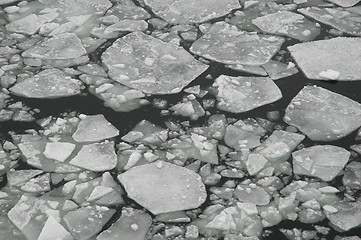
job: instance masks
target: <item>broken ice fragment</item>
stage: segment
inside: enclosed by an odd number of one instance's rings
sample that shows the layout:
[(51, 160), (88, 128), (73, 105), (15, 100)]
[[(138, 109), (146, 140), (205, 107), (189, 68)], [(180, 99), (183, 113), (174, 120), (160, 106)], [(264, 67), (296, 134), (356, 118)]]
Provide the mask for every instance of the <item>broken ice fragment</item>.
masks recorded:
[(97, 114), (99, 115), (92, 115), (86, 116), (82, 118), (75, 132), (72, 136), (75, 141), (80, 142), (93, 142), (102, 140), (114, 137), (118, 135), (120, 131), (116, 128), (109, 122), (107, 120), (102, 114)]
[(255, 186), (253, 186), (242, 184), (238, 185), (234, 192), (234, 194), (237, 198), (239, 201), (247, 203), (253, 203), (257, 205), (267, 205), (270, 201), (271, 198), (269, 194), (262, 188), (253, 184)]
[(318, 145), (311, 147), (302, 149), (298, 151), (292, 153), (293, 161), (293, 168), (294, 174), (311, 176), (319, 178), (325, 181), (330, 181), (334, 179), (340, 172), (344, 167), (348, 161), (351, 154), (346, 150), (340, 147), (329, 145)]
[(288, 49), (299, 67), (308, 79), (325, 80), (332, 80), (347, 81), (360, 80), (361, 70), (360, 66), (361, 64), (361, 38), (352, 38), (339, 37), (331, 39), (297, 44), (289, 47)]
[(17, 82), (14, 86), (9, 89), (14, 95), (30, 98), (44, 98), (49, 99), (72, 96), (79, 94), (81, 90), (81, 83), (79, 80), (73, 79), (68, 76), (60, 70), (56, 69), (47, 69), (35, 75), (34, 77), (28, 78), (20, 82)]
[[(115, 41), (112, 46), (105, 51), (102, 56), (102, 61), (108, 69), (109, 76), (116, 81), (129, 87), (143, 91), (144, 93), (155, 94), (173, 94), (179, 92), (194, 79), (207, 69), (208, 66), (198, 61), (190, 54), (182, 48), (162, 41), (153, 37), (140, 32), (133, 32)], [(147, 64), (150, 58), (153, 59), (151, 65)], [(121, 54), (113, 54), (118, 52)]]
[(235, 64), (254, 65), (258, 66), (267, 63), (280, 48), (284, 41), (283, 37), (250, 33), (238, 30), (236, 26), (232, 26), (224, 22), (218, 22), (213, 24), (210, 30), (192, 44), (190, 51), (205, 58), (226, 64)]
[(34, 46), (33, 46), (26, 50), (22, 53), (22, 57), (27, 58), (37, 58), (45, 61), (45, 62), (49, 61), (52, 65), (61, 67), (74, 65), (75, 64), (74, 60), (87, 54), (85, 49), (82, 44), (81, 40), (73, 33), (60, 33), (62, 34), (55, 35), (49, 38), (45, 38)]
[(276, 80), (294, 75), (294, 74), (298, 73), (298, 70), (296, 66), (291, 62), (288, 64), (272, 60), (267, 63), (261, 66), (264, 68), (268, 75), (272, 80)]
[(229, 125), (228, 127), (227, 125), (226, 132), (224, 138), (225, 143), (230, 147), (237, 149), (235, 150), (239, 150), (247, 148), (254, 148), (260, 145), (260, 136), (255, 134), (253, 131), (247, 131), (241, 128), (237, 127), (233, 125)]
[(342, 32), (352, 35), (357, 36), (361, 36), (361, 23), (359, 19), (360, 15), (356, 13), (351, 12), (346, 8), (330, 8), (310, 7), (298, 9), (298, 12), (306, 16), (307, 17), (315, 19), (315, 20), (330, 26)]
[(357, 161), (351, 161), (346, 167), (345, 173), (342, 180), (343, 184), (348, 187), (352, 189), (357, 189), (357, 190), (361, 189), (361, 163)]
[(359, 201), (355, 202), (351, 202), (341, 201), (343, 202), (337, 202), (331, 206), (337, 210), (337, 212), (324, 211), (326, 216), (330, 221), (332, 227), (336, 230), (341, 232), (348, 231), (353, 228), (357, 227), (361, 225), (361, 205)]
[(105, 29), (105, 32), (122, 32), (120, 31), (126, 32), (130, 32), (139, 31), (143, 32), (147, 30), (148, 26), (148, 24), (146, 21), (142, 20), (122, 20), (109, 26)]
[(114, 142), (103, 142), (101, 143), (96, 143), (84, 145), (78, 153), (69, 163), (76, 166), (93, 171), (104, 171), (114, 169), (117, 163), (117, 158), (114, 147)]
[(286, 109), (284, 119), (285, 122), (296, 127), (305, 134), (312, 140), (317, 141), (331, 141), (339, 139), (349, 134), (361, 126), (361, 104), (341, 95), (320, 87), (314, 86), (305, 86), (292, 100)]
[[(141, 7), (135, 5), (133, 1), (129, 0), (121, 0), (123, 1), (118, 1), (114, 3), (113, 7), (108, 10), (106, 16), (104, 17), (110, 16), (114, 16), (120, 20), (130, 19), (131, 20), (144, 20), (150, 18), (151, 16), (148, 12)], [(113, 15), (108, 15), (111, 14)]]
[(44, 227), (43, 227), (41, 232), (38, 238), (38, 240), (47, 240), (51, 239), (58, 240), (74, 240), (74, 237), (58, 222), (55, 218), (50, 215), (45, 223)]
[(345, 8), (347, 7), (351, 7), (355, 5), (361, 1), (359, 0), (326, 0), (340, 6)]
[(155, 14), (168, 22), (172, 24), (177, 24), (200, 23), (212, 19), (220, 17), (229, 13), (231, 10), (236, 9), (241, 7), (237, 0), (224, 0), (221, 5), (217, 0), (200, 0), (196, 1), (188, 0), (183, 1), (167, 0), (144, 0), (145, 4), (149, 6)]
[(254, 175), (261, 171), (264, 168), (268, 161), (263, 155), (255, 153), (251, 153), (248, 157), (247, 164), (246, 162), (247, 171), (248, 171), (250, 175)]
[(254, 24), (264, 32), (277, 35), (282, 35), (290, 37), (297, 39), (301, 41), (309, 41), (315, 38), (320, 32), (320, 27), (317, 27), (316, 24), (305, 18), (303, 15), (292, 12), (284, 11), (278, 11), (278, 12), (259, 17), (251, 21)]
[(129, 197), (147, 209), (154, 214), (157, 214), (197, 208), (205, 201), (207, 196), (204, 185), (201, 180), (201, 177), (196, 173), (186, 168), (161, 161), (153, 163), (134, 167), (118, 176), (118, 178), (124, 187)]
[(28, 169), (26, 170), (10, 170), (7, 174), (7, 179), (9, 186), (20, 186), (27, 182), (34, 177), (44, 172), (40, 170), (36, 170)]
[(35, 14), (31, 14), (25, 17), (11, 22), (5, 26), (7, 31), (11, 32), (22, 33), (26, 34), (31, 35), (35, 34), (39, 29), (46, 21), (46, 20), (42, 18)]
[(276, 101), (282, 98), (282, 94), (280, 90), (274, 82), (270, 78), (266, 77), (233, 77), (222, 75), (216, 79), (213, 85), (216, 89), (217, 92), (216, 95), (218, 101), (217, 106), (219, 109), (235, 113), (239, 113), (248, 111)]
[(75, 148), (75, 144), (64, 142), (48, 142), (46, 145), (44, 153), (44, 156), (50, 159), (53, 159), (58, 161), (63, 162), (69, 157)]
[(72, 211), (66, 214), (63, 219), (65, 223), (67, 228), (71, 233), (75, 239), (89, 239), (98, 233), (114, 214), (115, 210), (100, 206), (94, 205), (96, 206), (91, 206), (80, 208), (74, 211)]
[(150, 215), (139, 210), (134, 209), (130, 208), (123, 208), (121, 217), (106, 230), (101, 233), (97, 238), (97, 240), (122, 239), (140, 240), (144, 240), (151, 224), (152, 224), (152, 219)]

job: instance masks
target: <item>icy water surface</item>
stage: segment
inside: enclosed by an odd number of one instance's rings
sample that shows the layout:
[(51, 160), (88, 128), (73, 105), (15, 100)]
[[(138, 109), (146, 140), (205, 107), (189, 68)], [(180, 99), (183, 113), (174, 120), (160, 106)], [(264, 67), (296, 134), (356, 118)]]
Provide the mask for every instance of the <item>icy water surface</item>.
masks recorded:
[(241, 1), (235, 0), (165, 0), (42, 0), (30, 1), (0, 0), (0, 203), (0, 240), (40, 240), (179, 239), (230, 240), (265, 239), (358, 239), (361, 222), (361, 132), (361, 20), (361, 3), (356, 0), (292, 0)]

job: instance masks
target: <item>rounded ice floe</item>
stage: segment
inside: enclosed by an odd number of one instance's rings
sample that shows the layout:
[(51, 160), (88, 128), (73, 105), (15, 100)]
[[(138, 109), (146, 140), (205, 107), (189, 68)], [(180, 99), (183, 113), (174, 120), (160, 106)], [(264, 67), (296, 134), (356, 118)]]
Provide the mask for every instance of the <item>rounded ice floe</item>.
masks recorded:
[(292, 100), (285, 111), (284, 121), (287, 123), (296, 127), (305, 134), (312, 140), (317, 141), (332, 141), (344, 137), (354, 131), (361, 126), (361, 104), (351, 99), (323, 88), (315, 86), (305, 86)]
[(235, 0), (223, 0), (221, 3), (217, 0), (184, 0), (180, 1), (172, 0), (145, 0), (145, 4), (149, 6), (155, 14), (168, 22), (172, 24), (186, 24), (199, 23), (225, 15), (234, 9), (241, 8), (239, 1)]
[(293, 162), (293, 170), (294, 174), (310, 176), (319, 178), (325, 181), (330, 181), (334, 179), (340, 172), (344, 167), (348, 161), (350, 156), (350, 152), (340, 147), (329, 145), (318, 145), (311, 147), (302, 149), (293, 153), (292, 152)]
[(115, 41), (102, 55), (102, 61), (108, 69), (108, 73), (111, 78), (116, 81), (131, 88), (138, 89), (145, 93), (154, 94), (171, 94), (179, 92), (188, 84), (206, 70), (208, 66), (198, 61), (184, 49), (162, 41), (153, 37), (140, 32), (133, 32)]
[(211, 26), (210, 30), (192, 44), (190, 51), (207, 59), (208, 59), (226, 64), (241, 64), (254, 66), (258, 66), (268, 62), (280, 48), (284, 41), (283, 37), (268, 35), (251, 33), (239, 30), (236, 26), (233, 26), (225, 22), (217, 22)]
[(73, 79), (68, 76), (60, 70), (56, 69), (47, 69), (37, 74), (33, 77), (29, 78), (17, 83), (12, 87), (10, 88), (10, 92), (15, 95), (30, 98), (44, 98), (49, 99), (65, 97), (76, 95), (81, 93), (81, 83), (79, 80)]
[(202, 183), (201, 178), (198, 174), (188, 169), (162, 161), (158, 161), (153, 163), (134, 167), (118, 176), (119, 180), (124, 187), (129, 197), (147, 209), (154, 214), (166, 213), (171, 212), (196, 208), (200, 206), (205, 201), (207, 196), (204, 184)]
[(361, 38), (351, 38), (340, 37), (332, 39), (316, 41), (298, 44), (288, 47), (288, 49), (295, 60), (298, 66), (309, 79), (322, 80), (342, 80), (346, 81), (361, 80)]
[(248, 111), (276, 101), (282, 98), (282, 94), (280, 90), (274, 82), (270, 78), (266, 77), (233, 77), (222, 75), (216, 79), (214, 85), (212, 86), (216, 88), (217, 92), (216, 96), (218, 101), (217, 106), (219, 109), (235, 113), (239, 113)]
[(355, 5), (361, 1), (359, 0), (326, 0), (342, 7), (351, 7)]
[(118, 135), (119, 135), (119, 130), (116, 128), (109, 122), (107, 120), (103, 115), (99, 114), (98, 115), (86, 116), (82, 118), (75, 132), (72, 136), (75, 141), (80, 142), (94, 142), (114, 137)]

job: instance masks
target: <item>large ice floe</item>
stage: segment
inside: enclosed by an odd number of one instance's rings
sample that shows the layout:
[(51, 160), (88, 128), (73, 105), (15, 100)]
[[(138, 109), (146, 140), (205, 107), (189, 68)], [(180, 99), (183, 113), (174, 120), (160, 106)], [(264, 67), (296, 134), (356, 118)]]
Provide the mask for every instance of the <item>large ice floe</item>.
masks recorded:
[(288, 47), (289, 51), (296, 62), (307, 78), (319, 80), (343, 80), (347, 81), (360, 80), (361, 68), (359, 67), (361, 64), (361, 39), (357, 38), (348, 38), (341, 37), (330, 39), (298, 44)]
[(129, 87), (140, 90), (146, 93), (153, 94), (162, 94), (177, 93), (208, 68), (208, 66), (198, 61), (184, 49), (164, 42), (160, 40), (140, 32), (135, 32), (115, 41), (112, 46), (105, 51), (102, 56), (102, 62), (107, 66), (109, 76), (116, 81)]
[(315, 86), (306, 86), (294, 97), (286, 109), (284, 120), (287, 123), (296, 127), (308, 136), (311, 140), (322, 141), (332, 141), (346, 136), (357, 129), (361, 126), (361, 121), (360, 117), (361, 113), (361, 104), (351, 99), (323, 88)]

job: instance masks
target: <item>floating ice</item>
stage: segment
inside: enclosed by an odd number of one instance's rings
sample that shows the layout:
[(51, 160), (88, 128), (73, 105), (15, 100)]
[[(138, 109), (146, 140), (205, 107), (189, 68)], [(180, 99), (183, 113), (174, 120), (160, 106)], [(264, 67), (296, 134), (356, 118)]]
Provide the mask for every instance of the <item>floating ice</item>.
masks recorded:
[(280, 12), (273, 13), (263, 16), (257, 18), (252, 21), (253, 25), (254, 24), (264, 32), (277, 35), (282, 35), (294, 38), (303, 41), (309, 41), (313, 39), (320, 34), (320, 27), (317, 27), (315, 23), (307, 19), (303, 16), (299, 14), (291, 12), (285, 11), (278, 11)]
[(134, 4), (134, 2), (130, 0), (121, 0), (123, 1), (119, 1), (115, 2), (113, 7), (108, 10), (106, 16), (110, 14), (116, 17), (117, 19), (122, 20), (128, 19), (133, 20), (144, 20), (150, 18), (151, 16), (149, 13), (142, 8)]
[(360, 201), (353, 202), (349, 202), (343, 201), (344, 202), (339, 202), (332, 205), (332, 207), (336, 209), (337, 211), (335, 212), (324, 210), (326, 217), (330, 220), (331, 224), (332, 227), (341, 232), (350, 230), (351, 229), (357, 227), (361, 225), (361, 205)]
[(22, 53), (22, 57), (27, 58), (38, 58), (45, 61), (49, 61), (55, 66), (70, 66), (76, 64), (78, 58), (83, 56), (87, 54), (87, 53), (80, 40), (74, 33), (60, 33), (62, 34), (55, 35), (49, 38), (45, 38), (34, 46), (26, 50)]
[(361, 189), (361, 163), (357, 161), (351, 161), (346, 167), (344, 175), (342, 181), (344, 185), (352, 189), (357, 189), (357, 190)]
[(104, 171), (114, 169), (117, 163), (117, 158), (114, 147), (114, 142), (104, 142), (102, 143), (96, 143), (84, 145), (78, 153), (69, 163), (76, 166), (93, 171)]
[(293, 170), (294, 174), (311, 176), (319, 178), (325, 181), (330, 181), (334, 179), (341, 171), (349, 160), (350, 154), (348, 151), (340, 147), (329, 145), (319, 145), (311, 147), (302, 149), (292, 153), (293, 161)]
[(154, 214), (157, 214), (197, 208), (205, 201), (207, 196), (204, 185), (201, 180), (200, 176), (194, 172), (188, 169), (162, 161), (158, 161), (153, 163), (134, 167), (124, 173), (121, 174), (117, 177), (124, 187), (129, 197), (134, 200)]
[(356, 13), (352, 13), (345, 8), (330, 8), (310, 7), (298, 9), (298, 12), (306, 16), (307, 17), (315, 19), (315, 20), (330, 26), (342, 32), (352, 35), (357, 36), (361, 36), (361, 22), (359, 21), (360, 15)]
[(239, 113), (249, 111), (256, 108), (276, 101), (282, 98), (282, 94), (277, 86), (270, 78), (266, 77), (233, 77), (222, 75), (216, 79), (214, 85), (212, 86), (216, 88), (217, 92), (216, 96), (218, 101), (217, 106), (219, 109), (235, 113)]
[(237, 0), (224, 0), (221, 4), (216, 0), (200, 0), (196, 1), (188, 0), (183, 1), (167, 0), (144, 0), (145, 4), (149, 6), (156, 15), (162, 18), (168, 22), (172, 24), (177, 24), (200, 23), (212, 19), (220, 17), (230, 12), (231, 10), (236, 9), (241, 7)]
[(193, 43), (190, 49), (190, 51), (205, 58), (226, 64), (261, 65), (267, 63), (280, 48), (284, 41), (283, 37), (251, 33), (239, 30), (236, 27), (224, 22), (217, 22), (200, 38)]
[(359, 0), (326, 0), (342, 7), (351, 7), (355, 5), (361, 1)]
[(288, 47), (289, 51), (299, 67), (308, 79), (327, 80), (346, 80), (344, 81), (360, 80), (361, 70), (360, 66), (361, 64), (361, 38), (350, 38), (338, 37), (327, 40), (322, 40), (298, 44)]
[(75, 239), (89, 239), (99, 233), (105, 224), (108, 222), (115, 212), (115, 210), (100, 206), (94, 205), (96, 206), (89, 206), (80, 208), (74, 211), (68, 212), (63, 218), (67, 228), (71, 233)]
[(9, 89), (15, 95), (30, 98), (44, 98), (48, 99), (66, 97), (75, 95), (80, 94), (81, 88), (81, 83), (79, 80), (73, 79), (68, 76), (60, 70), (56, 69), (47, 69), (37, 74), (33, 77), (29, 78), (15, 84), (15, 85)]
[(152, 224), (152, 219), (150, 215), (141, 211), (130, 208), (123, 208), (121, 217), (106, 230), (101, 233), (97, 238), (97, 240), (105, 240), (121, 238), (124, 239), (140, 240), (144, 240), (151, 224)]
[(306, 86), (294, 97), (286, 109), (284, 120), (287, 123), (296, 127), (305, 134), (312, 140), (317, 141), (331, 141), (339, 139), (349, 134), (361, 126), (361, 104), (341, 95), (320, 87), (314, 86)]
[(75, 141), (80, 142), (94, 142), (114, 137), (118, 135), (119, 135), (119, 130), (113, 126), (110, 122), (108, 122), (104, 116), (100, 114), (96, 115), (92, 115), (86, 116), (80, 121), (76, 131), (75, 132), (72, 136)]
[(102, 60), (108, 69), (109, 76), (116, 81), (129, 87), (143, 91), (144, 93), (155, 94), (171, 94), (180, 92), (183, 88), (208, 68), (207, 66), (197, 61), (184, 49), (162, 41), (151, 36), (138, 32), (133, 32), (115, 41), (112, 46), (107, 49), (102, 56)]
[(270, 196), (263, 188), (253, 184), (254, 186), (245, 185), (243, 184), (239, 184), (235, 190), (234, 195), (236, 196), (239, 201), (247, 203), (253, 203), (257, 205), (266, 205), (270, 202), (271, 198)]
[(22, 33), (26, 34), (31, 35), (35, 34), (40, 28), (42, 25), (46, 23), (46, 19), (42, 18), (42, 17), (35, 14), (30, 14), (30, 15), (12, 22), (8, 24), (5, 26), (7, 31), (11, 32)]
[(74, 240), (74, 237), (58, 222), (55, 218), (50, 215), (45, 223), (44, 227), (43, 227), (41, 232), (38, 238), (38, 240), (47, 240), (51, 239), (60, 240)]
[(46, 145), (44, 153), (44, 156), (48, 158), (53, 159), (58, 161), (63, 162), (69, 157), (75, 148), (75, 144), (64, 142), (48, 142)]

